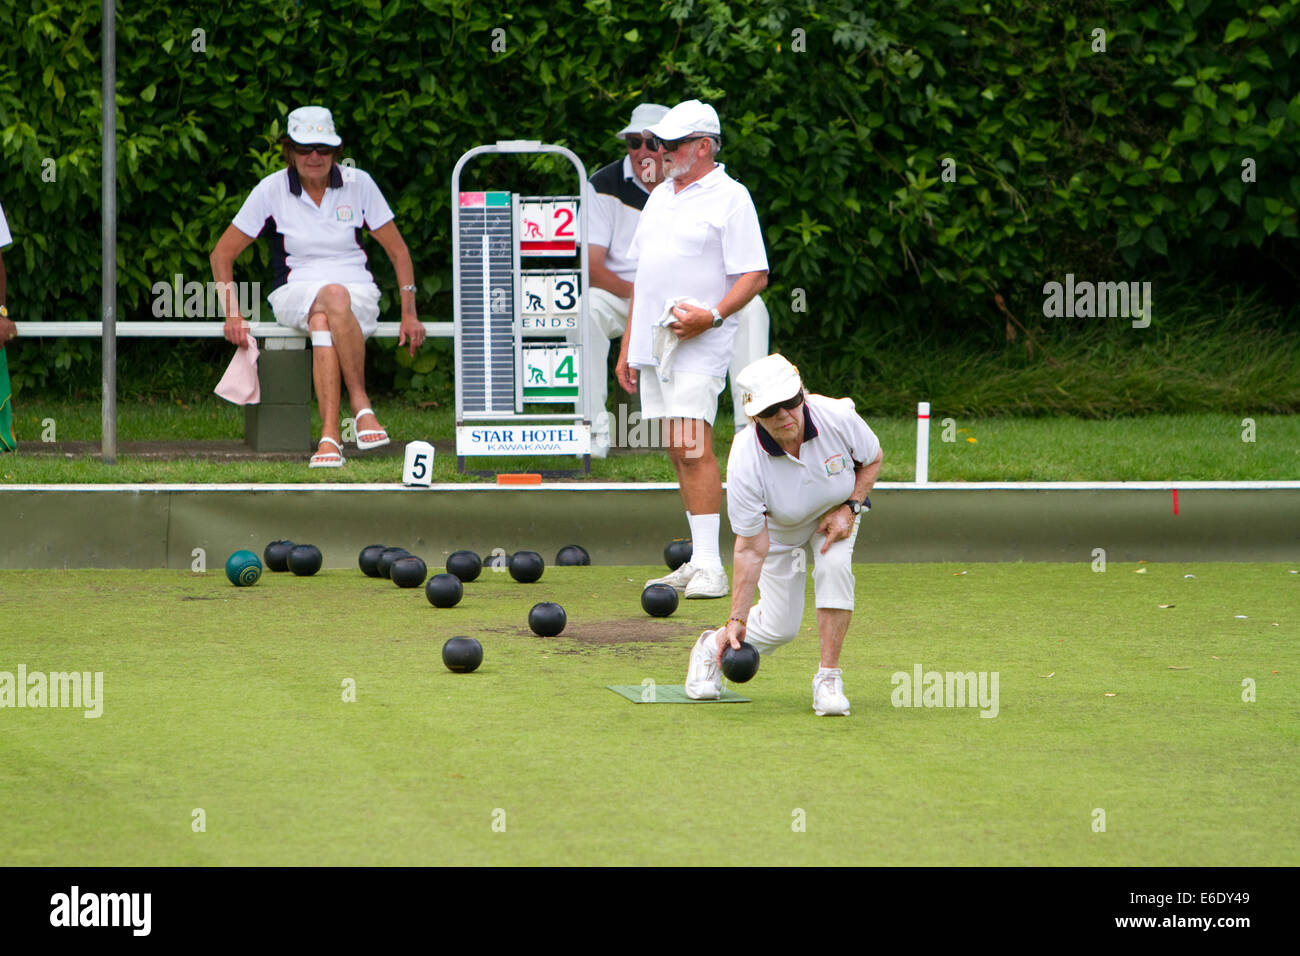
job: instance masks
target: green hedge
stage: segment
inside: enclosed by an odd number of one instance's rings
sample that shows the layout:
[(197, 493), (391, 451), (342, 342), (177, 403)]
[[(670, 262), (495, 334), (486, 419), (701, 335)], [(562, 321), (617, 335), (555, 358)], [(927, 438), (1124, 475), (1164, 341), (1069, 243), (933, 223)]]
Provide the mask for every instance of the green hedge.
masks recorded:
[[(289, 108), (312, 101), (332, 107), (351, 156), (384, 188), (415, 258), (423, 317), (451, 318), (449, 172), (463, 150), (500, 138), (538, 138), (571, 146), (593, 170), (620, 155), (611, 136), (637, 101), (699, 97), (717, 105), (724, 123), (723, 162), (753, 193), (769, 246), (774, 345), (850, 379), (863, 376), (873, 350), (920, 332), (1003, 338), (1012, 321), (1051, 333), (1042, 313), (1043, 283), (1054, 280), (1153, 281), (1156, 295), (1190, 276), (1290, 290), (1300, 191), (1297, 3), (1167, 0), (1157, 3), (794, 2), (561, 0), (490, 7), (461, 0), (355, 0), (173, 3), (133, 0), (118, 9), (120, 317), (150, 318), (151, 286), (176, 274), (207, 280), (209, 250), (257, 179), (280, 165), (276, 140)], [(0, 26), (12, 35), (0, 49), (0, 151), (7, 174), (0, 195), (18, 242), (6, 253), (12, 305), (21, 319), (94, 318), (99, 310), (99, 4), (0, 0)], [(98, 352), (85, 342), (23, 350), (18, 383), (41, 384), (83, 368), (93, 382)], [(446, 390), (450, 354), (433, 348), (414, 367), (380, 356), (374, 374), (414, 393)], [(482, 186), (556, 191), (555, 165), (539, 158), (525, 171), (503, 159), (473, 166)], [(264, 243), (237, 265), (236, 279), (268, 278)], [(392, 272), (372, 241), (376, 276), (392, 298)], [(1254, 161), (1256, 182), (1242, 182), (1242, 160)], [(1097, 29), (1105, 30), (1105, 53), (1094, 50)], [(41, 180), (52, 158), (57, 182)], [(956, 181), (941, 178), (950, 157)]]

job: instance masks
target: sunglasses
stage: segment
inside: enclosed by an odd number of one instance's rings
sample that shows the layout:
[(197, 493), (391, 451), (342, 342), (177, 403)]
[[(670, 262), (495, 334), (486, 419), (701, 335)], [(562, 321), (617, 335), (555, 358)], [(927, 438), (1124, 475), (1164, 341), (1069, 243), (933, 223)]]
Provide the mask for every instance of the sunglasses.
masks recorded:
[(624, 138), (629, 149), (636, 150), (641, 149), (643, 144), (647, 150), (656, 151), (660, 148), (660, 141), (653, 136), (645, 137), (630, 135)]
[(764, 409), (756, 414), (756, 418), (766, 419), (774, 417), (781, 409), (792, 411), (797, 408), (803, 403), (804, 399), (802, 392), (800, 393), (788, 400), (775, 404)]
[(291, 147), (297, 155), (304, 156), (316, 152), (322, 155), (329, 155), (337, 148), (335, 147), (323, 144), (305, 144), (292, 143)]
[(665, 152), (674, 152), (684, 144), (707, 138), (706, 136), (695, 136), (674, 140), (659, 140)]

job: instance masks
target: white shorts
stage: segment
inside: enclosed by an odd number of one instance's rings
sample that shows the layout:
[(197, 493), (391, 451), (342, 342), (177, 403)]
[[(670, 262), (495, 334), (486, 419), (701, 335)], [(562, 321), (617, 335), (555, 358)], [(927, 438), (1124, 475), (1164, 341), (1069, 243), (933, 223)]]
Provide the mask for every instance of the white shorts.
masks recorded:
[(851, 536), (833, 543), (824, 555), (820, 553), (826, 537), (813, 532), (802, 545), (781, 544), (770, 538), (770, 548), (762, 568), (758, 585), (760, 599), (748, 613), (746, 639), (761, 654), (768, 654), (796, 637), (801, 626), (805, 602), (805, 573), (808, 563), (812, 562), (815, 607), (823, 609), (853, 610), (855, 605), (852, 553), (861, 520), (861, 515), (855, 518)]
[(642, 419), (675, 418), (704, 420), (712, 427), (717, 412), (718, 398), (725, 386), (725, 378), (674, 370), (668, 383), (660, 380), (657, 367), (638, 368), (638, 389), (641, 399)]
[(621, 298), (604, 289), (593, 286), (589, 291), (590, 295), (588, 301), (589, 319), (596, 334), (602, 336), (607, 340), (619, 338), (624, 334), (627, 326), (629, 299)]
[[(308, 311), (322, 288), (334, 282), (289, 282), (274, 291), (267, 297), (278, 324), (308, 333)], [(377, 329), (380, 291), (374, 283), (350, 283), (344, 285), (350, 296), (352, 311), (365, 338), (371, 337)]]

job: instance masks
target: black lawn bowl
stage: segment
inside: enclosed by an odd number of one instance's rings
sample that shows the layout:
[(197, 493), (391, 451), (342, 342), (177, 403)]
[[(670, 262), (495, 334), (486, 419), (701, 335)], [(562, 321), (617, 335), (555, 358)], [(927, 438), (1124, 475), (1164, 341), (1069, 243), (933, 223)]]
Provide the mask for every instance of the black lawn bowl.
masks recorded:
[(472, 638), (458, 636), (450, 639), (445, 643), (442, 652), (442, 658), (445, 665), (449, 670), (458, 673), (468, 673), (474, 671), (481, 664), (483, 657), (483, 650), (479, 641)]
[(378, 566), (379, 559), (387, 545), (369, 545), (361, 550), (358, 561), (360, 568), (365, 575), (371, 577), (380, 577)]
[(745, 683), (754, 677), (759, 667), (759, 654), (753, 646), (743, 641), (738, 651), (728, 645), (723, 652), (721, 663), (722, 672), (728, 681), (735, 683)]
[(567, 545), (558, 551), (555, 562), (556, 566), (588, 566), (592, 563), (588, 552), (579, 545)]
[(477, 553), (467, 550), (458, 550), (449, 556), (446, 563), (446, 571), (455, 576), (462, 582), (468, 583), (477, 579), (481, 573), (483, 565), (481, 559)]
[(417, 588), (423, 585), (427, 576), (427, 567), (424, 561), (417, 556), (407, 556), (396, 559), (391, 565), (389, 578), (400, 588)]
[(392, 565), (396, 560), (402, 557), (410, 556), (410, 552), (403, 548), (386, 548), (381, 554), (377, 563), (377, 569), (381, 578), (390, 578), (390, 574)]
[(683, 539), (679, 538), (671, 541), (664, 549), (664, 559), (669, 571), (675, 571), (682, 565), (690, 561), (693, 554), (693, 544), (690, 538)]
[(288, 567), (287, 561), (289, 553), (294, 546), (294, 542), (285, 540), (277, 540), (269, 543), (264, 550), (263, 559), (266, 568), (273, 572), (288, 572)]
[(533, 551), (521, 551), (513, 553), (509, 561), (509, 572), (516, 581), (522, 583), (534, 583), (542, 577), (545, 565), (541, 555)]
[(323, 562), (323, 557), (320, 549), (313, 545), (307, 544), (301, 544), (293, 547), (289, 553), (287, 562), (289, 570), (295, 575), (302, 576), (311, 576), (319, 571)]
[(671, 585), (661, 584), (650, 584), (642, 591), (641, 602), (642, 608), (649, 614), (656, 617), (666, 617), (672, 614), (677, 609), (679, 602), (678, 592)]
[(447, 573), (438, 573), (429, 578), (425, 585), (425, 594), (429, 602), (436, 607), (443, 608), (450, 608), (459, 603), (463, 596), (464, 590), (461, 580), (455, 574)]
[(557, 603), (551, 602), (540, 602), (531, 608), (528, 618), (529, 625), (535, 634), (542, 637), (552, 637), (561, 633), (565, 628), (567, 621), (567, 615), (563, 607)]

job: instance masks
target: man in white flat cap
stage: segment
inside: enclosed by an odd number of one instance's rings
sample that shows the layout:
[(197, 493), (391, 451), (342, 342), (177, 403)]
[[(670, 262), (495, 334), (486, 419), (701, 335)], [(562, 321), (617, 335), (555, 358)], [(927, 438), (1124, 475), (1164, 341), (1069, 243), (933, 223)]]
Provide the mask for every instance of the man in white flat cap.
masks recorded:
[(643, 419), (661, 419), (661, 430), (677, 476), (693, 543), (693, 558), (670, 575), (646, 583), (665, 583), (685, 592), (685, 598), (724, 598), (730, 590), (719, 552), (721, 492), (720, 470), (713, 449), (713, 421), (733, 352), (739, 312), (767, 285), (768, 264), (757, 214), (748, 190), (714, 160), (722, 142), (717, 111), (696, 99), (676, 105), (661, 121), (643, 130), (661, 142), (665, 182), (653, 191), (641, 214), (628, 254), (637, 261), (628, 328), (622, 339), (617, 371), (620, 385), (630, 393), (640, 393)]
[[(591, 454), (595, 457), (606, 457), (610, 441), (610, 415), (605, 411), (608, 385), (607, 365), (610, 340), (622, 337), (626, 328), (637, 263), (629, 257), (629, 248), (641, 213), (653, 188), (664, 180), (661, 148), (656, 138), (643, 132), (669, 114), (669, 107), (643, 102), (635, 107), (627, 124), (614, 135), (626, 146), (626, 155), (593, 173), (588, 194), (588, 236), (590, 289), (589, 310), (592, 332), (588, 338), (590, 355), (585, 364), (587, 393), (592, 396), (593, 424)], [(734, 378), (741, 368), (767, 353), (770, 319), (762, 297), (755, 295), (737, 317), (736, 351), (728, 371), (732, 379), (733, 408), (737, 430), (747, 424)]]
[(735, 538), (731, 613), (725, 626), (703, 632), (691, 652), (685, 691), (693, 699), (717, 699), (721, 692), (720, 659), (725, 648), (747, 642), (764, 656), (797, 637), (804, 614), (806, 549), (812, 551), (814, 593), (821, 665), (812, 683), (815, 714), (849, 716), (850, 704), (844, 693), (839, 658), (855, 604), (852, 553), (862, 513), (870, 510), (869, 494), (878, 477), (883, 455), (876, 435), (856, 412), (852, 400), (807, 393), (797, 369), (780, 354), (772, 354), (746, 367), (738, 376), (747, 411), (756, 425), (735, 435), (728, 460), (727, 496), (729, 519)]
[(663, 181), (662, 157), (657, 139), (642, 132), (669, 112), (668, 107), (644, 102), (635, 107), (628, 124), (615, 135), (626, 147), (626, 156), (598, 170), (590, 177), (588, 195), (589, 315), (592, 333), (588, 338), (591, 355), (586, 359), (587, 387), (592, 398), (593, 422), (591, 451), (592, 457), (606, 457), (610, 441), (609, 415), (605, 410), (608, 389), (607, 372), (609, 341), (624, 335), (636, 266), (627, 253), (641, 213), (653, 187)]
[(401, 315), (398, 341), (414, 354), (427, 334), (416, 313), (413, 263), (389, 206), (374, 180), (363, 170), (337, 162), (342, 144), (329, 109), (308, 105), (291, 111), (281, 149), (287, 167), (264, 178), (252, 191), (209, 256), (216, 282), (225, 283), (226, 339), (244, 349), (251, 332), (239, 314), (233, 290), (234, 261), (257, 238), (266, 237), (272, 250), (273, 288), (268, 297), (278, 323), (309, 334), (312, 347), (313, 380), (322, 423), (322, 434), (310, 468), (338, 468), (344, 464), (339, 415), (342, 388), (346, 386), (353, 411), (357, 450), (369, 450), (389, 444), (390, 438), (372, 410), (364, 381), (364, 343), (377, 329), (380, 294), (360, 241), (363, 229), (372, 233), (393, 264), (400, 291)]

